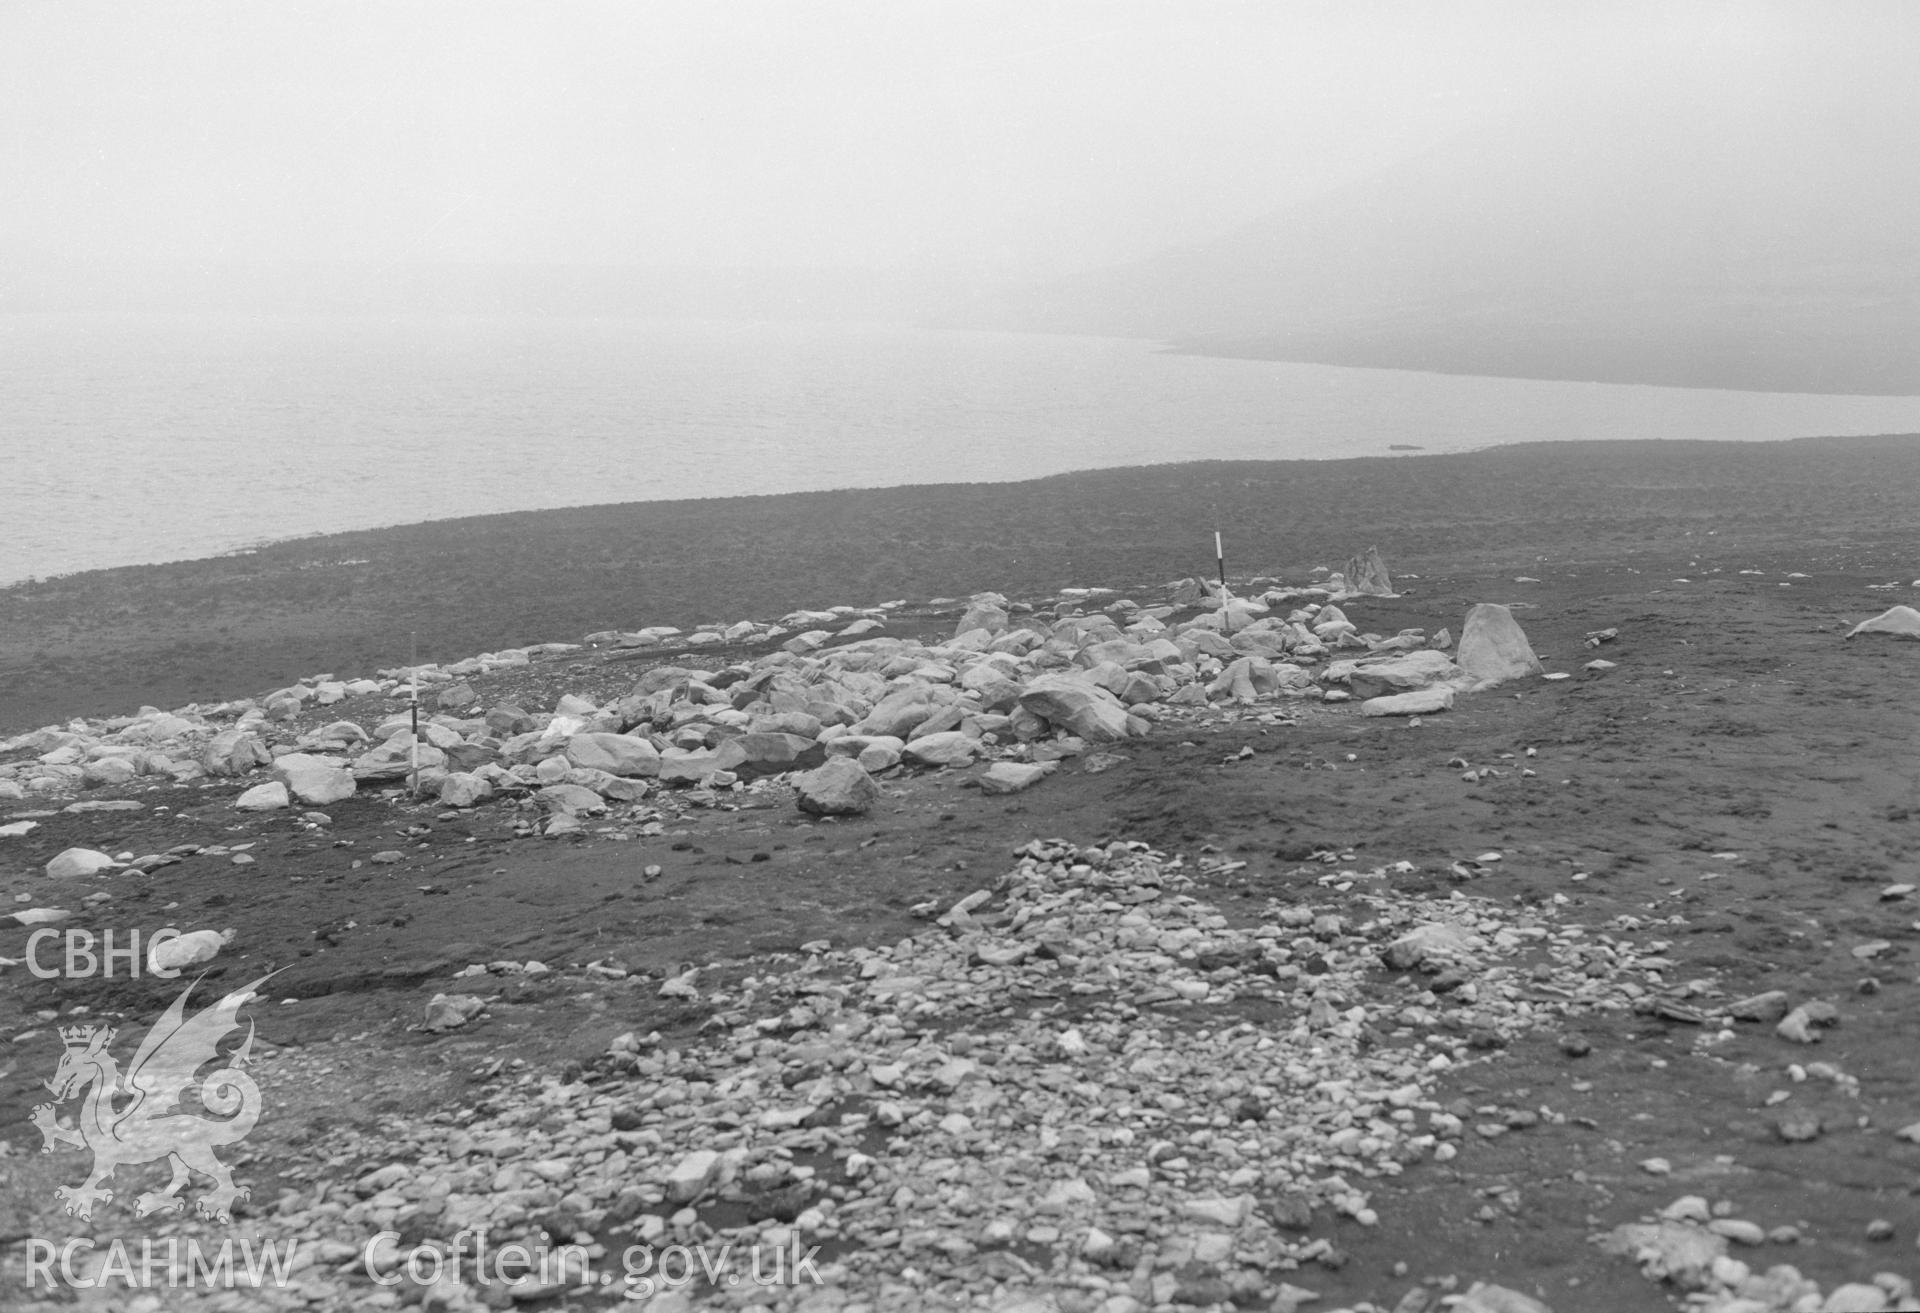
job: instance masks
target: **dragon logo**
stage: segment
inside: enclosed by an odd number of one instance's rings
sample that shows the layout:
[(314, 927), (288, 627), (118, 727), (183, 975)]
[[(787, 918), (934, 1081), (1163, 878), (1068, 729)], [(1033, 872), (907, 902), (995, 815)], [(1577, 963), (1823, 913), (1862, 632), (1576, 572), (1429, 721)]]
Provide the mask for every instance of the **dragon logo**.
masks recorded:
[[(52, 1152), (59, 1142), (94, 1151), (93, 1169), (83, 1185), (55, 1189), (69, 1215), (90, 1220), (94, 1203), (110, 1201), (114, 1192), (101, 1187), (118, 1166), (169, 1159), (173, 1176), (164, 1189), (140, 1193), (135, 1204), (136, 1215), (185, 1211), (186, 1200), (178, 1196), (195, 1171), (212, 1179), (216, 1187), (196, 1201), (198, 1215), (229, 1223), (234, 1200), (249, 1197), (249, 1189), (235, 1186), (229, 1169), (214, 1155), (213, 1148), (241, 1141), (257, 1123), (263, 1102), (257, 1085), (243, 1070), (250, 1058), (254, 1027), (248, 1021), (246, 1040), (229, 1054), (220, 1054), (217, 1045), (239, 1027), (238, 1012), (269, 976), (262, 976), (188, 1018), (185, 1004), (195, 985), (189, 985), (147, 1033), (123, 1075), (108, 1049), (118, 1031), (100, 1025), (61, 1028), (65, 1049), (53, 1078), (45, 1083), (55, 1100), (35, 1107), (33, 1121), (44, 1137), (43, 1152)], [(55, 1107), (90, 1087), (77, 1117), (79, 1130), (67, 1130), (56, 1122)], [(199, 1116), (181, 1105), (189, 1093), (214, 1117)], [(215, 1061), (223, 1064), (200, 1078), (199, 1071)]]

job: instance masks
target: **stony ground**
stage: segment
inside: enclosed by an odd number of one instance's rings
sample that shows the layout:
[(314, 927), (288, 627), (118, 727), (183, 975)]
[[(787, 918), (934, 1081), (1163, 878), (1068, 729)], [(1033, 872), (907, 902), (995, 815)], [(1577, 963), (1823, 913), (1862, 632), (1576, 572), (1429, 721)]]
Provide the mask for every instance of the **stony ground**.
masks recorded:
[[(1129, 1309), (1172, 1307), (1503, 1309), (1528, 1296), (1558, 1313), (1668, 1307), (1691, 1279), (1730, 1308), (1897, 1308), (1920, 1264), (1920, 1115), (1920, 915), (1911, 850), (1920, 645), (1840, 638), (1850, 624), (1912, 596), (1909, 549), (1635, 560), (1405, 579), (1405, 596), (1351, 605), (1365, 629), (1454, 626), (1480, 600), (1511, 604), (1548, 667), (1574, 676), (1469, 696), (1416, 724), (1298, 699), (1183, 711), (1101, 763), (1075, 758), (1027, 793), (983, 795), (976, 767), (893, 773), (868, 817), (806, 817), (780, 779), (716, 793), (660, 791), (566, 838), (542, 838), (510, 801), (452, 813), (394, 790), (256, 817), (231, 808), (242, 781), (89, 791), (142, 809), (69, 813), (38, 799), (5, 805), (39, 827), (0, 841), (0, 906), (71, 908), (74, 926), (234, 930), (195, 998), (280, 970), (251, 1011), (265, 1116), (229, 1162), (250, 1191), (231, 1225), (133, 1216), (127, 1202), (162, 1178), (145, 1167), (85, 1224), (61, 1214), (53, 1190), (81, 1180), (84, 1154), (41, 1154), (32, 1116), (61, 1048), (56, 1027), (112, 1016), (138, 1031), (179, 991), (173, 982), (0, 976), (0, 1008), (20, 1018), (0, 1056), (0, 1282), (17, 1302), (31, 1241), (157, 1237), (300, 1239), (292, 1283), (226, 1296), (236, 1306), (601, 1307), (659, 1285), (646, 1307)], [(374, 1285), (365, 1247), (391, 1229), (372, 1266), (477, 1226), (537, 1246), (579, 1240), (586, 1256), (520, 1284)], [(632, 1246), (733, 1242), (737, 1251), (820, 1248), (796, 1284), (674, 1284), (621, 1268)], [(618, 697), (644, 667), (588, 650), (474, 681), (486, 701), (548, 710), (560, 696)], [(1595, 1239), (1661, 1213), (1709, 1251), (1662, 1284)], [(196, 847), (177, 865), (51, 883), (40, 867), (67, 846), (143, 853)], [(1802, 1044), (1728, 1009), (1767, 990), (1836, 1009)], [(1398, 970), (1382, 954), (1411, 928), (1453, 926), (1453, 953)], [(115, 1308), (197, 1306), (185, 1292), (60, 1291), (47, 1298)], [(433, 995), (475, 995), (485, 1008), (445, 1034), (422, 1026)], [(889, 632), (945, 637), (961, 608), (903, 608)], [(23, 957), (25, 926), (0, 932), (0, 958)]]

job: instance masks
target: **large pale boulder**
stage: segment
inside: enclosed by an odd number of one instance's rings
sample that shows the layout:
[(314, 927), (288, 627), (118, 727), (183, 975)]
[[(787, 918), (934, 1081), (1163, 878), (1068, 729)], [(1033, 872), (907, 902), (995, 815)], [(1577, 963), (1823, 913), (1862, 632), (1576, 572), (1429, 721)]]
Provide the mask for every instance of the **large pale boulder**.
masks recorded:
[(491, 796), (494, 789), (488, 779), (478, 775), (464, 772), (454, 772), (446, 775), (440, 784), (438, 797), (443, 805), (459, 808), (471, 807)]
[(551, 812), (570, 815), (594, 815), (607, 811), (606, 801), (591, 788), (571, 783), (559, 783), (541, 789), (536, 796), (541, 805)]
[(157, 938), (150, 943), (147, 958), (148, 972), (157, 975), (167, 972), (175, 972), (211, 960), (233, 939), (233, 931), (221, 932), (203, 929), (165, 938)]
[(1360, 704), (1361, 714), (1371, 717), (1429, 714), (1451, 709), (1454, 699), (1454, 691), (1451, 687), (1438, 686), (1411, 692), (1367, 699)]
[(1471, 677), (1444, 653), (1422, 650), (1398, 656), (1331, 662), (1323, 677), (1325, 683), (1346, 685), (1356, 697), (1369, 698), (1404, 693), (1437, 686), (1463, 687), (1471, 682)]
[(261, 738), (245, 730), (233, 728), (216, 733), (202, 749), (201, 764), (209, 774), (219, 776), (236, 776), (271, 761), (271, 755)]
[(156, 711), (148, 715), (143, 715), (142, 723), (127, 730), (127, 737), (149, 742), (158, 742), (183, 737), (202, 728), (193, 721), (172, 713)]
[(958, 730), (948, 730), (909, 740), (903, 751), (903, 758), (917, 765), (940, 766), (966, 763), (980, 752), (982, 745), (978, 740)]
[(1453, 1307), (1453, 1313), (1553, 1313), (1549, 1306), (1534, 1297), (1507, 1287), (1476, 1282)]
[(854, 815), (868, 812), (880, 795), (879, 787), (857, 762), (848, 757), (833, 757), (816, 769), (794, 777), (799, 809), (814, 815)]
[[(422, 743), (444, 750), (461, 744), (464, 740), (461, 734), (447, 725), (428, 721), (419, 726), (419, 735)], [(406, 744), (413, 742), (412, 718), (410, 714), (391, 716), (375, 728), (373, 737), (388, 744), (397, 739)]]
[(1130, 670), (1157, 659), (1157, 650), (1143, 643), (1125, 639), (1116, 639), (1088, 644), (1075, 658), (1076, 663), (1090, 668), (1101, 663), (1110, 662)]
[(660, 754), (658, 778), (663, 785), (701, 783), (717, 771), (728, 769), (740, 759), (736, 754), (731, 761), (722, 758), (721, 752), (714, 750), (670, 747)]
[(1649, 1279), (1667, 1281), (1684, 1290), (1704, 1289), (1709, 1285), (1716, 1261), (1726, 1256), (1729, 1245), (1727, 1239), (1690, 1223), (1664, 1220), (1652, 1223), (1630, 1223), (1617, 1226), (1599, 1242), (1603, 1251), (1635, 1260)]
[(870, 735), (898, 737), (902, 739), (937, 710), (930, 702), (931, 695), (926, 685), (915, 683), (888, 693), (854, 728), (855, 732)]
[[(387, 781), (407, 778), (413, 767), (413, 737), (410, 732), (402, 732), (354, 760), (352, 770), (356, 779), (363, 781)], [(427, 742), (418, 747), (418, 764), (423, 774), (430, 770), (444, 771), (447, 763), (446, 753)]]
[(929, 736), (959, 729), (966, 719), (967, 709), (959, 704), (949, 704), (940, 708), (906, 735), (909, 743)]
[(1126, 738), (1129, 733), (1128, 714), (1120, 701), (1104, 689), (1080, 679), (1062, 674), (1043, 674), (1031, 681), (1019, 701), (1022, 709), (1091, 743), (1110, 743)]
[(113, 755), (89, 761), (83, 769), (83, 782), (91, 786), (111, 786), (128, 783), (140, 772), (134, 761), (125, 756)]
[[(1226, 661), (1230, 661), (1241, 655), (1223, 635), (1203, 627), (1188, 627), (1181, 631), (1177, 640), (1177, 645), (1191, 650), (1192, 654), (1214, 656)], [(1186, 652), (1182, 656), (1191, 659)]]
[(1007, 713), (1017, 706), (1023, 687), (1013, 679), (997, 678), (978, 687), (979, 710), (991, 713)]
[(315, 731), (311, 737), (314, 742), (336, 742), (350, 746), (371, 741), (371, 737), (366, 730), (354, 722), (342, 720), (331, 723)]
[(1459, 964), (1472, 958), (1484, 945), (1475, 935), (1455, 923), (1435, 921), (1420, 924), (1393, 941), (1380, 952), (1388, 968), (1401, 971), (1424, 969), (1437, 972), (1441, 966)]
[(1920, 639), (1920, 610), (1904, 605), (1896, 605), (1879, 615), (1855, 625), (1844, 637), (1849, 639), (1862, 634), (1880, 634), (1895, 638)]
[(283, 809), (289, 806), (291, 801), (288, 787), (283, 783), (276, 780), (252, 787), (240, 794), (233, 804), (236, 809), (250, 811), (263, 811)]
[(1057, 769), (1057, 762), (1027, 763), (1005, 761), (993, 764), (979, 779), (982, 792), (993, 795), (1011, 794), (1027, 789)]
[(52, 878), (68, 878), (92, 876), (114, 868), (119, 864), (108, 854), (94, 850), (79, 848), (69, 848), (58, 854), (45, 865), (45, 874)]
[(1385, 563), (1377, 547), (1371, 547), (1367, 552), (1349, 559), (1344, 570), (1345, 595), (1394, 596), (1391, 580)]
[(654, 777), (660, 773), (661, 755), (650, 741), (630, 735), (602, 732), (574, 734), (566, 742), (565, 755), (574, 767), (604, 771), (609, 774), (622, 777)]
[(954, 631), (955, 637), (976, 630), (986, 630), (990, 638), (1006, 631), (1009, 626), (1009, 616), (1003, 607), (987, 600), (976, 599), (957, 624)]
[(727, 745), (739, 753), (739, 759), (724, 766), (748, 779), (817, 767), (826, 760), (827, 747), (810, 738), (784, 732), (752, 732), (729, 741)]
[(1543, 669), (1520, 626), (1506, 606), (1481, 602), (1468, 611), (1456, 655), (1458, 666), (1474, 679), (1476, 688), (1489, 688), (1515, 679), (1541, 674)]
[(319, 755), (296, 753), (276, 758), (270, 773), (273, 779), (284, 785), (290, 794), (304, 803), (317, 806), (338, 802), (354, 795), (357, 787), (353, 773), (343, 759)]

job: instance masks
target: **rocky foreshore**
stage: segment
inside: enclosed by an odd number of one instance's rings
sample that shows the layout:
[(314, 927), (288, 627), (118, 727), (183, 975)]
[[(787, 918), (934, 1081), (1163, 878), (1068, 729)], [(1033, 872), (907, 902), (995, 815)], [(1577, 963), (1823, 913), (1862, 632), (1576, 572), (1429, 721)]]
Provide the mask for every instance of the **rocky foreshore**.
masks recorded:
[[(1240, 865), (1216, 849), (1182, 857), (1132, 840), (1053, 840), (976, 854), (991, 876), (965, 898), (915, 907), (926, 928), (887, 947), (845, 947), (829, 939), (727, 967), (696, 962), (661, 979), (617, 964), (476, 960), (445, 973), (418, 1023), (428, 1034), (469, 1034), (514, 979), (552, 975), (582, 998), (659, 997), (700, 1012), (697, 1033), (620, 1032), (595, 1059), (555, 1073), (497, 1058), (476, 1101), (389, 1116), (286, 1172), (278, 1199), (236, 1206), (237, 1221), (298, 1242), (285, 1279), (233, 1292), (67, 1290), (44, 1306), (257, 1308), (748, 1307), (827, 1313), (981, 1309), (1002, 1313), (1106, 1313), (1241, 1308), (1359, 1313), (1543, 1313), (1551, 1299), (1504, 1285), (1506, 1273), (1398, 1270), (1369, 1300), (1330, 1306), (1316, 1286), (1347, 1259), (1314, 1220), (1378, 1226), (1375, 1183), (1577, 1117), (1548, 1099), (1446, 1096), (1439, 1083), (1482, 1067), (1493, 1090), (1507, 1049), (1531, 1036), (1578, 1060), (1605, 1018), (1655, 1017), (1698, 1028), (1702, 1050), (1758, 1026), (1807, 1045), (1834, 1016), (1816, 1000), (1730, 995), (1710, 973), (1678, 980), (1655, 919), (1574, 920), (1566, 896), (1517, 903), (1471, 892), (1501, 852), (1461, 860), (1438, 892), (1406, 861), (1314, 851), (1322, 875), (1249, 903), (1206, 896), (1195, 878), (1228, 879)], [(1480, 696), (1617, 670), (1597, 653), (1619, 630), (1592, 626), (1574, 669), (1548, 672), (1506, 605), (1472, 605), (1459, 628), (1369, 630), (1366, 609), (1394, 588), (1376, 556), (1302, 585), (1253, 580), (1240, 597), (1189, 579), (1144, 604), (1113, 590), (1074, 589), (1036, 604), (976, 594), (947, 635), (894, 635), (906, 604), (790, 613), (773, 622), (614, 631), (349, 680), (321, 674), (251, 699), (46, 727), (0, 742), (1, 843), (54, 818), (160, 807), (178, 791), (218, 791), (235, 818), (290, 813), (324, 834), (330, 808), (371, 793), (442, 818), (495, 808), (526, 837), (657, 832), (688, 811), (753, 797), (826, 824), (887, 807), (912, 779), (961, 773), (988, 798), (1042, 790), (1065, 763), (1097, 774), (1149, 739), (1219, 721), (1284, 729), (1312, 706), (1328, 717), (1432, 717)], [(1764, 1253), (1798, 1238), (1741, 1215), (1733, 1200), (1681, 1193), (1654, 1215), (1583, 1237), (1637, 1263), (1700, 1313), (1872, 1313), (1920, 1307), (1909, 1280), (1886, 1271), (1824, 1288)], [(209, 853), (251, 862), (246, 845), (61, 850), (40, 868), (56, 882), (149, 874)], [(220, 961), (232, 937), (201, 929), (153, 949), (175, 968)], [(251, 1068), (263, 1083), (323, 1077), (300, 1051), (265, 1045)], [(553, 692), (536, 712), (490, 690), (521, 675)], [(146, 1241), (222, 1235), (197, 1218), (152, 1225)], [(1463, 778), (1533, 778), (1533, 748)], [(12, 914), (23, 927), (60, 926), (71, 910), (37, 905)], [(112, 1271), (100, 1216), (81, 1277)], [(782, 1256), (782, 1280), (741, 1279), (746, 1257)], [(1845, 1083), (1840, 1068), (1814, 1063), (1800, 1077)], [(0, 1275), (13, 1282), (30, 1256), (10, 1251)]]
[[(1244, 706), (1264, 697), (1360, 700), (1362, 715), (1414, 715), (1447, 710), (1456, 691), (1487, 689), (1541, 669), (1507, 608), (1483, 604), (1467, 615), (1456, 656), (1449, 630), (1363, 633), (1334, 599), (1391, 593), (1377, 556), (1363, 592), (1350, 593), (1342, 575), (1330, 587), (1274, 588), (1240, 599), (1191, 579), (1173, 587), (1168, 603), (1144, 606), (1106, 590), (1069, 590), (1047, 617), (992, 593), (975, 596), (950, 639), (937, 645), (886, 636), (887, 607), (792, 613), (771, 624), (743, 621), (688, 633), (668, 627), (595, 633), (580, 643), (547, 643), (343, 681), (327, 673), (242, 701), (50, 726), (0, 742), (0, 800), (163, 780), (181, 784), (212, 777), (272, 776), (235, 801), (245, 811), (328, 804), (399, 780), (461, 808), (500, 794), (537, 793), (555, 834), (613, 803), (636, 802), (655, 786), (730, 787), (744, 780), (803, 771), (802, 805), (819, 814), (860, 810), (872, 774), (898, 765), (945, 766), (994, 759), (984, 787), (1011, 792), (1041, 778), (1032, 767), (1146, 734), (1155, 721), (1221, 700)], [(482, 706), (469, 678), (595, 648), (608, 663), (645, 658), (665, 646), (726, 657), (734, 647), (778, 645), (762, 655), (717, 666), (651, 664), (623, 696), (606, 702), (572, 693), (539, 718), (514, 705)], [(320, 708), (373, 697), (410, 704), (370, 726), (341, 718), (291, 734), (277, 731)]]

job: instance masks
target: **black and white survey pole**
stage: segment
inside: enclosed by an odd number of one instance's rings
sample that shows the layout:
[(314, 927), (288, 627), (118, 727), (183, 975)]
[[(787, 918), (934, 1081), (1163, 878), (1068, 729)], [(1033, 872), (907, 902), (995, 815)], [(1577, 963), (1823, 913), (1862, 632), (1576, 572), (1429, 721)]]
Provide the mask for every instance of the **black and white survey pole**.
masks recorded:
[(1229, 596), (1227, 586), (1224, 562), (1224, 552), (1221, 532), (1215, 529), (1216, 558), (1220, 590), (1222, 631), (1225, 632), (1230, 629), (1230, 613), (1228, 609)]
[(417, 632), (410, 635), (411, 663), (411, 692), (410, 701), (412, 740), (410, 751), (410, 794), (417, 798), (419, 791), (419, 667), (417, 651)]

